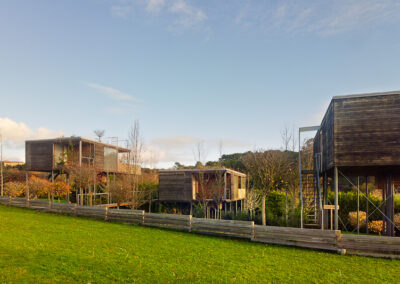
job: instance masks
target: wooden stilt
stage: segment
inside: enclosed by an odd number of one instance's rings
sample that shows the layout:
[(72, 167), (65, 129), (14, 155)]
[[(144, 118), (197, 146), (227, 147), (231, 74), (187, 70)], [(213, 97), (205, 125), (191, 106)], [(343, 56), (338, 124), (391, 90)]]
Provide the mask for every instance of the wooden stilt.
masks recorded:
[(359, 175), (357, 178), (357, 234), (359, 234), (359, 224), (360, 226), (359, 221), (359, 193), (360, 189), (359, 182)]
[(336, 165), (334, 168), (334, 191), (335, 197), (334, 204), (335, 208), (334, 219), (334, 229), (337, 230), (338, 230), (338, 193), (338, 169)]

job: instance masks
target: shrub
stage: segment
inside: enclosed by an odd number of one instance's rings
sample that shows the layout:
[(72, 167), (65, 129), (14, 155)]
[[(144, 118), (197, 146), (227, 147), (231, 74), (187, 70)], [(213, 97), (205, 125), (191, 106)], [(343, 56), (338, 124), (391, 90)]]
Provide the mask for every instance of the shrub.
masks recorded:
[(400, 228), (400, 213), (398, 213), (394, 215), (394, 222), (396, 226), (396, 227)]
[[(345, 230), (349, 230), (350, 228), (349, 213), (352, 212), (357, 211), (357, 192), (339, 192), (338, 199), (340, 208), (339, 209), (339, 216), (341, 221), (339, 221), (340, 229)], [(374, 205), (368, 202), (369, 210), (369, 214), (376, 208), (373, 206), (379, 207), (381, 200), (376, 197), (372, 195), (368, 195), (369, 199)], [(360, 194), (360, 210), (366, 210), (367, 199), (364, 195)], [(374, 214), (369, 216), (369, 221), (374, 220), (378, 220), (382, 218), (381, 214), (379, 210), (375, 210)], [(334, 204), (334, 193), (329, 191), (328, 197), (330, 204)]]
[[(357, 212), (349, 212), (349, 222), (353, 229), (357, 227)], [(364, 228), (366, 225), (366, 212), (362, 211), (359, 211), (359, 224), (360, 228)]]
[(48, 192), (48, 188), (50, 184), (51, 183), (47, 180), (39, 178), (35, 176), (33, 176), (29, 178), (28, 184), (29, 190), (29, 194), (31, 198), (46, 197), (47, 197)]
[(383, 221), (381, 220), (377, 220), (379, 221), (372, 221), (368, 223), (368, 227), (369, 231), (377, 234), (381, 234), (382, 232)]
[(26, 189), (26, 187), (25, 183), (17, 182), (6, 182), (4, 188), (4, 193), (10, 197), (15, 197), (23, 195)]

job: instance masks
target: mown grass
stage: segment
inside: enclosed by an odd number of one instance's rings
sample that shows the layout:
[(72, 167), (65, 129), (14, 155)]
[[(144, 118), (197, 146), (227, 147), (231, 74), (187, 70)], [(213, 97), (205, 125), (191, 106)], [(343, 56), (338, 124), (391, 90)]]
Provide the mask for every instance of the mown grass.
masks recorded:
[(340, 281), (363, 282), (390, 282), (394, 283), (399, 281), (400, 261), (351, 256), (343, 256), (323, 252), (253, 243), (246, 241), (225, 239), (137, 226), (109, 223), (81, 218), (36, 212), (28, 209), (0, 206), (0, 282), (80, 282), (84, 283), (121, 282), (229, 282), (233, 281), (244, 282), (336, 282)]

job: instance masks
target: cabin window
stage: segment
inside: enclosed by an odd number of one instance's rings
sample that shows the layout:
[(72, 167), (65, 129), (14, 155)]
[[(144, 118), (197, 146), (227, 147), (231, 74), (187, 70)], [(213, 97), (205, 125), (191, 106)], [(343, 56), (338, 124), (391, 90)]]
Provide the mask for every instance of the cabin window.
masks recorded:
[(242, 177), (238, 176), (238, 188), (241, 189), (242, 187)]
[(54, 144), (54, 166), (60, 165), (64, 164), (67, 160), (67, 155), (66, 150), (64, 146), (59, 144)]
[(117, 150), (113, 148), (108, 147), (104, 147), (104, 170), (107, 171), (117, 171), (118, 155)]

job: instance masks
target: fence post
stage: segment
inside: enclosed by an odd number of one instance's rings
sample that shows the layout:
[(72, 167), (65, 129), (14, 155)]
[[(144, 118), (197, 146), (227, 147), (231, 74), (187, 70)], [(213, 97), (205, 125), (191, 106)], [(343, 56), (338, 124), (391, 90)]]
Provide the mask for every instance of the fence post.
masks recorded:
[(144, 224), (145, 212), (146, 211), (142, 210), (142, 220), (141, 224), (143, 225)]
[(105, 213), (105, 221), (109, 220), (108, 219), (108, 212), (109, 208), (107, 207), (106, 206)]
[(188, 231), (191, 232), (192, 230), (192, 215), (189, 215), (189, 221), (188, 219), (189, 223), (189, 226)]
[(335, 236), (336, 234), (335, 241), (335, 245), (337, 248), (337, 253), (342, 255), (346, 254), (346, 249), (341, 248), (341, 237), (342, 239), (341, 231), (339, 230), (335, 230)]
[(251, 226), (252, 224), (251, 235), (250, 240), (253, 241), (255, 237), (255, 226), (254, 221), (250, 221), (252, 222)]
[(78, 207), (77, 203), (75, 203), (74, 208), (74, 215), (77, 216), (77, 207)]

